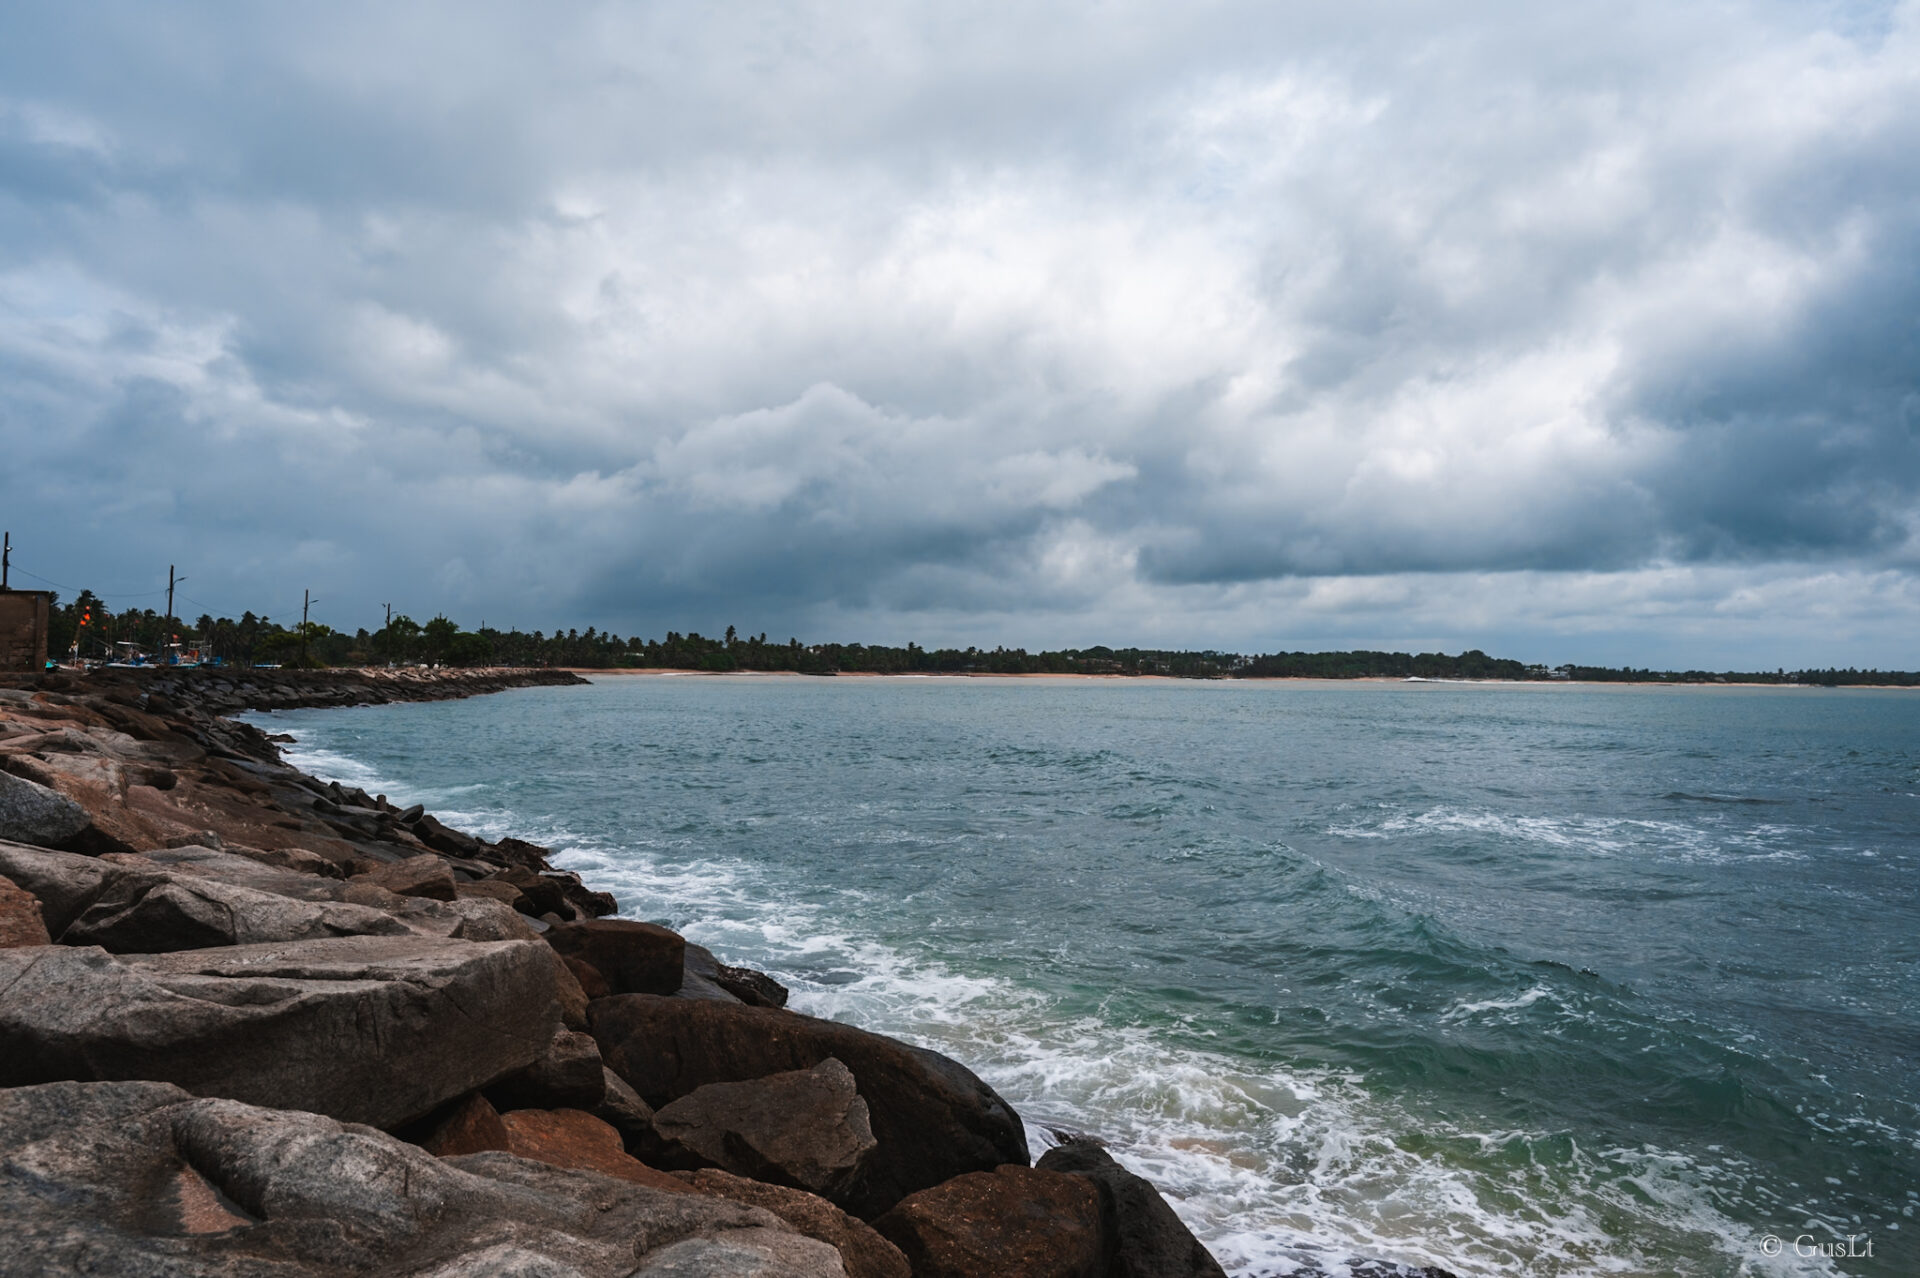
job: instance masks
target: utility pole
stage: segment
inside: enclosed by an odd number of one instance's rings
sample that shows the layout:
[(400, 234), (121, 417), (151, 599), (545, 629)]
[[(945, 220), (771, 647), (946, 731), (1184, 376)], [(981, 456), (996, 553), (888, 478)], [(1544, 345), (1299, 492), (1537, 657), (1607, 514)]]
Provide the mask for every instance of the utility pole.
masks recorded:
[(4, 533), (4, 548), (0, 550), (0, 592), (9, 589), (8, 582), (10, 571), (10, 553), (11, 549), (10, 530)]
[[(170, 563), (166, 623), (165, 621), (166, 641), (170, 647), (178, 639), (174, 631), (174, 596), (176, 584), (187, 579), (183, 577), (175, 578), (175, 566)], [(178, 654), (171, 654), (177, 659)]]
[(301, 628), (301, 662), (303, 669), (307, 663), (308, 649), (308, 615), (311, 604), (319, 601), (311, 600), (309, 589), (303, 591), (303, 610)]

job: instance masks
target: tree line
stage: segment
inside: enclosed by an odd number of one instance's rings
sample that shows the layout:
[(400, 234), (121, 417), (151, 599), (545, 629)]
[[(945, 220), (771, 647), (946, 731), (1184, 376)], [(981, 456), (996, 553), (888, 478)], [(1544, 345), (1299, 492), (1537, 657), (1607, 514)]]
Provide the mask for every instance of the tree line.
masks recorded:
[(422, 624), (400, 614), (376, 630), (341, 631), (316, 622), (287, 627), (247, 611), (238, 619), (203, 614), (191, 624), (147, 609), (113, 612), (89, 590), (50, 611), (49, 655), (63, 659), (76, 650), (83, 659), (102, 660), (137, 651), (164, 655), (171, 646), (221, 664), (325, 667), (402, 664), (527, 666), (596, 669), (643, 668), (814, 674), (1070, 674), (1196, 678), (1398, 678), (1682, 683), (1727, 682), (1832, 686), (1883, 684), (1920, 687), (1920, 673), (1842, 668), (1745, 672), (1532, 665), (1470, 649), (1457, 655), (1379, 651), (1287, 652), (1247, 655), (1218, 651), (1095, 647), (1031, 652), (1024, 648), (952, 648), (771, 641), (765, 633), (745, 637), (730, 625), (721, 637), (670, 631), (662, 638), (627, 637), (594, 628), (528, 632), (485, 627), (469, 632), (442, 614)]

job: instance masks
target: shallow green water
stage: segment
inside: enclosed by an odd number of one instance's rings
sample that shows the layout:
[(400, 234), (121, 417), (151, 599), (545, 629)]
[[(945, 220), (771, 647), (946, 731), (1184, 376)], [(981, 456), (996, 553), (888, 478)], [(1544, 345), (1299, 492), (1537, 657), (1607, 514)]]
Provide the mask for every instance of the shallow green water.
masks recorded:
[[(624, 905), (791, 983), (799, 1007), (917, 1039), (959, 1056), (1018, 1105), (1038, 1148), (1052, 1125), (1093, 1131), (1179, 1199), (1179, 1209), (1238, 1274), (1268, 1274), (1360, 1254), (1444, 1264), (1463, 1274), (1920, 1274), (1920, 694), (1864, 691), (956, 680), (643, 677), (449, 703), (276, 714), (295, 762), (487, 832), (540, 838)], [(1853, 1235), (1870, 1259), (1794, 1255)]]

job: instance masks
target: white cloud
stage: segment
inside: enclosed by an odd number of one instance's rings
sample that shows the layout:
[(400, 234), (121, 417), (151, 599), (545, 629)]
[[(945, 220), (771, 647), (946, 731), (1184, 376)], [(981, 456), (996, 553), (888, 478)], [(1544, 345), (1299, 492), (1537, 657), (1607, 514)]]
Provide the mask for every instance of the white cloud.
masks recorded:
[[(532, 16), (437, 8), (262, 15), (243, 24), (194, 8), (0, 34), (0, 160), (0, 442), (38, 468), (0, 478), (9, 507), (43, 521), (84, 499), (99, 527), (63, 545), (56, 575), (104, 574), (137, 532), (207, 557), (232, 594), (273, 589), (277, 565), (339, 575), (329, 597), (425, 594), (411, 609), (632, 626), (680, 609), (723, 609), (751, 630), (800, 621), (960, 631), (1255, 645), (1311, 633), (1331, 640), (1609, 643), (1629, 618), (1635, 642), (1752, 649), (1775, 603), (1899, 654), (1920, 510), (1911, 314), (1920, 302), (1920, 5), (1891, 4), (1838, 31), (1804, 8), (1629, 5), (1607, 13), (1469, 5), (1426, 11), (1226, 5), (1192, 7), (1037, 5), (990, 20), (940, 9), (557, 10)], [(330, 569), (297, 549), (320, 540), (338, 548)]]

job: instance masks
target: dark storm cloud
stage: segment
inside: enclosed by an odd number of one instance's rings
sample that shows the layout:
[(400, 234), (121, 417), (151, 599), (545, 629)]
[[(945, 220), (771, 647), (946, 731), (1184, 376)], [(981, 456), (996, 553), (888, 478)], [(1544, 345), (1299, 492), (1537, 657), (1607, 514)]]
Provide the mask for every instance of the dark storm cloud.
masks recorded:
[(273, 611), (311, 584), (344, 626), (369, 621), (376, 602), (526, 625), (703, 626), (986, 641), (1529, 643), (1598, 654), (1617, 638), (1679, 654), (1741, 651), (1907, 663), (1920, 553), (1920, 15), (1916, 5), (1216, 6), (835, 7), (245, 8), (19, 6), (0, 19), (0, 490), (27, 566), (72, 584), (133, 585), (179, 559), (215, 610)]

